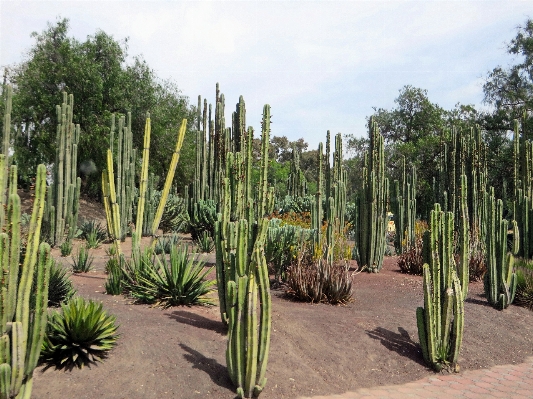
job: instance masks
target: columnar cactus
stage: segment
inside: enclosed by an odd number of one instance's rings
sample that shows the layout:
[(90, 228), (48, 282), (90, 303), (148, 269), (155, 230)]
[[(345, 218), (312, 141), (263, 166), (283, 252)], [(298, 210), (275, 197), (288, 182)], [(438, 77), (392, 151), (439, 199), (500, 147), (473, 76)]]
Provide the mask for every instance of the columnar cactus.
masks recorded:
[(508, 238), (509, 222), (503, 218), (503, 204), (500, 199), (496, 200), (494, 196), (494, 190), (492, 187), (489, 194), (486, 195), (487, 207), (489, 218), (487, 226), (486, 245), (486, 258), (487, 270), (484, 280), (485, 290), (489, 303), (496, 308), (501, 310), (506, 308), (513, 302), (516, 290), (517, 281), (517, 277), (513, 269), (514, 258), (513, 254), (518, 253), (519, 245), (519, 232), (517, 223), (513, 220), (511, 223), (512, 229), (512, 249), (508, 252)]
[(269, 134), (270, 130), (270, 107), (265, 105), (263, 115), (260, 178), (258, 189), (254, 197), (251, 182), (252, 175), (251, 164), (247, 161), (251, 156), (252, 130), (248, 130), (246, 138), (239, 138), (241, 152), (228, 152), (224, 158), (227, 162), (226, 176), (223, 180), (221, 211), (215, 224), (216, 262), (218, 288), (222, 320), (228, 324), (228, 343), (226, 355), (228, 369), (232, 382), (236, 385), (238, 398), (258, 396), (265, 386), (271, 326), (271, 304), (268, 273), (264, 250), (265, 241), (269, 222), (264, 216), (272, 211), (273, 199), (273, 190), (267, 184)]
[(288, 195), (292, 197), (302, 197), (306, 196), (308, 191), (307, 182), (305, 176), (303, 172), (300, 168), (300, 155), (296, 148), (293, 147), (291, 157), (290, 170), (287, 183)]
[[(16, 166), (11, 167), (11, 175), (7, 213), (0, 237), (0, 258), (4, 277), (0, 281), (0, 362), (0, 397), (27, 399), (31, 396), (33, 372), (37, 364), (46, 329), (48, 296), (48, 283), (51, 265), (50, 246), (45, 243), (40, 244), (40, 233), (43, 214), (46, 189), (46, 169), (44, 165), (39, 165), (37, 171), (35, 196), (25, 256), (21, 270), (19, 265), (20, 245), (20, 199), (16, 192)], [(5, 156), (0, 154), (0, 169), (4, 171)], [(35, 295), (35, 308), (30, 307), (30, 296)], [(33, 284), (35, 272), (37, 276), (36, 283)]]
[[(124, 241), (128, 230), (128, 226), (132, 220), (134, 198), (135, 182), (135, 171), (136, 157), (137, 150), (133, 148), (133, 136), (131, 128), (131, 113), (128, 111), (127, 119), (121, 116), (118, 121), (117, 151), (114, 151), (115, 143), (115, 114), (112, 115), (110, 137), (110, 148), (111, 152), (116, 158), (116, 166), (112, 166), (116, 173), (115, 179), (116, 201), (119, 206), (119, 216), (120, 214), (118, 237), (120, 241)], [(108, 230), (111, 236), (113, 229), (108, 224)], [(111, 170), (109, 164), (107, 169)]]
[(72, 94), (67, 97), (67, 93), (63, 93), (63, 104), (57, 107), (58, 122), (56, 140), (56, 158), (53, 170), (53, 181), (46, 200), (45, 221), (49, 228), (49, 240), (52, 245), (59, 245), (64, 241), (65, 232), (68, 240), (72, 239), (77, 229), (77, 223), (81, 180), (77, 175), (77, 148), (81, 126), (73, 124), (73, 112), (74, 100)]
[(376, 122), (371, 118), (369, 126), (370, 145), (368, 153), (366, 153), (363, 171), (363, 186), (357, 200), (358, 214), (355, 238), (356, 248), (356, 259), (360, 269), (366, 269), (370, 272), (379, 272), (382, 268), (386, 242), (386, 230), (388, 221), (387, 208), (389, 197), (389, 183), (385, 175), (385, 161), (383, 141), (383, 137), (380, 133)]
[(391, 200), (391, 208), (394, 215), (394, 219), (396, 231), (395, 240), (395, 245), (396, 253), (399, 254), (406, 252), (415, 242), (416, 201), (416, 170), (413, 165), (410, 175), (406, 173), (405, 157), (402, 157), (402, 177), (401, 186), (399, 181), (395, 179), (394, 186), (394, 191)]
[(464, 321), (464, 292), (467, 288), (461, 286), (453, 254), (453, 229), (454, 217), (452, 212), (442, 212), (439, 204), (435, 204), (435, 209), (431, 211), (430, 230), (424, 237), (424, 245), (423, 249), (426, 262), (423, 267), (423, 273), (424, 307), (417, 307), (416, 314), (419, 338), (423, 356), (425, 361), (438, 371), (447, 365), (451, 365), (455, 370), (462, 341)]

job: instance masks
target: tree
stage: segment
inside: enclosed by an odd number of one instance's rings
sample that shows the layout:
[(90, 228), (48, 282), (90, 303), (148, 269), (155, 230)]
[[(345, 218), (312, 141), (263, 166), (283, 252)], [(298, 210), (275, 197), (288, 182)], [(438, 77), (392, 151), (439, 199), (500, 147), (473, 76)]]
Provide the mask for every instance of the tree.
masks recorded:
[(447, 127), (446, 118), (446, 112), (440, 107), (430, 101), (425, 90), (408, 85), (401, 88), (399, 96), (394, 100), (397, 105), (393, 110), (375, 109), (374, 117), (385, 140), (385, 149), (388, 169), (390, 174), (390, 181), (399, 180), (401, 171), (400, 162), (403, 156), (416, 167), (418, 176), (417, 199), (418, 212), (425, 216), (432, 209), (433, 201), (432, 184), (436, 169), (436, 159), (441, 150), (441, 139)]
[(508, 54), (517, 56), (518, 63), (506, 69), (500, 66), (493, 69), (488, 75), (485, 83), (483, 87), (485, 97), (484, 101), (489, 104), (494, 106), (498, 110), (503, 110), (507, 116), (508, 125), (508, 129), (512, 130), (512, 121), (520, 116), (524, 110), (530, 112), (533, 108), (533, 20), (528, 19), (523, 26), (519, 26), (517, 35), (508, 45), (507, 50)]
[[(160, 80), (141, 57), (134, 57), (132, 64), (126, 64), (128, 39), (117, 41), (105, 32), (99, 31), (82, 42), (68, 36), (69, 23), (66, 18), (49, 25), (42, 33), (33, 33), (36, 42), (28, 52), (25, 61), (11, 68), (8, 80), (14, 85), (13, 110), (13, 121), (16, 127), (14, 160), (19, 166), (20, 176), (28, 182), (38, 162), (53, 163), (55, 150), (56, 124), (55, 106), (60, 103), (62, 90), (74, 94), (74, 122), (80, 124), (82, 132), (78, 152), (78, 163), (94, 163), (98, 173), (105, 167), (105, 156), (109, 143), (110, 119), (111, 113), (125, 114), (132, 111), (132, 130), (134, 134), (134, 146), (141, 147), (146, 113), (150, 111), (152, 119), (152, 171), (162, 182), (171, 157), (173, 146), (167, 144), (174, 141), (182, 118), (188, 118), (192, 125), (193, 120), (187, 97), (183, 96), (174, 83)], [(93, 196), (100, 197), (100, 173), (85, 176), (83, 192)], [(185, 169), (180, 171), (178, 166), (177, 175), (183, 178), (189, 177)], [(176, 179), (183, 186), (187, 180)], [(184, 143), (190, 145), (190, 139)]]

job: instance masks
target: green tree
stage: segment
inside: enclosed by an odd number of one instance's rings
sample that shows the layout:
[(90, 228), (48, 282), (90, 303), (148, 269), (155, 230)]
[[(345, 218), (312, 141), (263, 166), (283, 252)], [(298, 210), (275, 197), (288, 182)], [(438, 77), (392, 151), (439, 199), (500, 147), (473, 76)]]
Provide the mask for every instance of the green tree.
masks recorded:
[(403, 87), (395, 101), (397, 105), (393, 110), (375, 109), (374, 117), (385, 139), (387, 164), (391, 180), (400, 179), (400, 160), (403, 155), (417, 168), (418, 179), (417, 196), (417, 204), (418, 212), (425, 216), (432, 208), (433, 197), (432, 184), (436, 169), (436, 160), (441, 150), (441, 139), (447, 127), (445, 116), (446, 112), (440, 107), (430, 101), (425, 90), (408, 85)]
[[(38, 163), (53, 163), (55, 150), (56, 124), (55, 106), (60, 102), (62, 90), (74, 94), (74, 122), (80, 124), (82, 132), (78, 152), (79, 165), (92, 165), (96, 166), (82, 168), (83, 190), (86, 194), (100, 197), (100, 172), (105, 166), (105, 156), (108, 145), (111, 113), (125, 114), (132, 111), (132, 129), (134, 133), (134, 146), (141, 147), (146, 113), (150, 111), (152, 119), (152, 170), (162, 183), (170, 160), (173, 147), (181, 119), (186, 118), (192, 121), (188, 98), (182, 95), (174, 83), (160, 80), (141, 57), (134, 57), (131, 64), (126, 64), (128, 40), (118, 41), (100, 30), (82, 42), (68, 36), (69, 23), (68, 19), (61, 19), (47, 27), (42, 33), (33, 33), (36, 42), (27, 53), (25, 61), (11, 68), (8, 79), (14, 86), (13, 121), (16, 127), (14, 160), (19, 166), (21, 178), (27, 181)], [(189, 176), (183, 167), (176, 172), (181, 179), (175, 179), (181, 184), (187, 183), (183, 179)]]
[(533, 20), (528, 19), (523, 26), (518, 27), (516, 37), (508, 44), (507, 49), (508, 54), (515, 56), (517, 63), (506, 69), (501, 66), (494, 68), (488, 75), (483, 88), (485, 97), (483, 98), (485, 102), (495, 107), (497, 111), (504, 111), (498, 115), (507, 123), (507, 129), (512, 130), (512, 120), (519, 118), (524, 110), (529, 112), (533, 110)]

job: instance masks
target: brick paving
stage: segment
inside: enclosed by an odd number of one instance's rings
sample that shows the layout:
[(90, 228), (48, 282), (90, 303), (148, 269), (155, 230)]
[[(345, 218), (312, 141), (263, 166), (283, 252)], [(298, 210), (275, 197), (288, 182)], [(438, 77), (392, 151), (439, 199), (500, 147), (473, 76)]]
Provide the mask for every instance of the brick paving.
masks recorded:
[(420, 399), (444, 398), (471, 399), (490, 399), (494, 398), (513, 399), (533, 399), (533, 357), (529, 357), (524, 363), (511, 365), (496, 366), (489, 369), (462, 372), (457, 374), (438, 374), (413, 382), (401, 385), (380, 386), (372, 388), (360, 389), (354, 392), (347, 392), (343, 394), (323, 396), (299, 397), (298, 399), (403, 399), (411, 398)]

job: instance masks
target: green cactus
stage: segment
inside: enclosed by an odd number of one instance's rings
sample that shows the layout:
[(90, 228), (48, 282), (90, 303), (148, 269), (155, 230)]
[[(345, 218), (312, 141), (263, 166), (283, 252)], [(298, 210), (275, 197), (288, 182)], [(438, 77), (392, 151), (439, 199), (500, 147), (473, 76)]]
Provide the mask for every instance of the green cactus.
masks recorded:
[[(0, 343), (0, 397), (29, 399), (31, 395), (33, 371), (37, 364), (46, 329), (48, 294), (48, 284), (51, 264), (50, 247), (47, 243), (40, 244), (40, 235), (46, 191), (46, 169), (44, 165), (39, 165), (37, 171), (35, 196), (28, 236), (28, 242), (21, 272), (19, 272), (20, 237), (20, 199), (16, 193), (16, 166), (11, 167), (11, 177), (7, 215), (2, 229), (8, 233), (0, 233), (0, 256), (4, 278), (0, 282)], [(35, 308), (30, 307), (31, 294), (35, 294)], [(3, 155), (0, 160), (0, 169), (4, 170), (5, 159)], [(32, 283), (37, 272), (36, 284)]]
[(66, 235), (67, 241), (72, 239), (77, 229), (77, 224), (81, 183), (81, 178), (77, 177), (77, 149), (80, 131), (80, 126), (73, 123), (73, 112), (74, 102), (73, 95), (67, 95), (64, 91), (62, 105), (57, 107), (58, 122), (56, 140), (56, 158), (53, 171), (53, 182), (47, 196), (44, 220), (48, 228), (48, 240), (52, 246), (61, 245)]
[(435, 209), (431, 212), (430, 231), (425, 232), (423, 250), (426, 262), (423, 267), (423, 273), (424, 307), (418, 307), (416, 311), (417, 324), (420, 343), (424, 360), (439, 372), (443, 367), (451, 365), (452, 369), (456, 369), (457, 363), (462, 341), (464, 324), (464, 293), (467, 288), (461, 285), (453, 255), (453, 229), (454, 217), (452, 212), (442, 212), (439, 204), (435, 204)]
[(370, 272), (379, 272), (382, 268), (386, 242), (386, 230), (388, 221), (387, 208), (389, 197), (389, 183), (385, 175), (385, 161), (383, 141), (383, 137), (380, 133), (376, 122), (371, 118), (369, 125), (370, 146), (365, 158), (363, 173), (363, 186), (357, 200), (358, 215), (356, 219), (357, 226), (355, 230), (356, 258), (360, 269), (366, 269)]
[[(250, 159), (253, 130), (249, 130), (245, 135), (225, 142), (225, 147), (239, 147), (240, 151), (226, 153), (226, 177), (222, 181), (220, 192), (222, 200), (221, 211), (215, 224), (216, 264), (221, 316), (224, 323), (228, 324), (228, 344), (226, 354), (227, 365), (230, 378), (237, 388), (238, 398), (258, 396), (266, 384), (265, 376), (269, 350), (271, 325), (271, 303), (268, 273), (264, 248), (269, 222), (264, 216), (272, 211), (273, 201), (273, 189), (268, 187), (267, 181), (268, 161), (268, 150), (270, 127), (270, 107), (265, 105), (263, 114), (262, 129), (260, 180), (257, 191), (254, 195), (250, 181), (252, 177)], [(241, 97), (238, 107), (245, 107)], [(244, 129), (240, 129), (240, 135), (244, 134)]]
[(486, 245), (486, 257), (487, 271), (484, 279), (485, 293), (490, 304), (496, 308), (502, 310), (506, 308), (513, 302), (516, 290), (517, 278), (513, 268), (514, 260), (513, 254), (518, 253), (519, 245), (519, 229), (516, 221), (511, 221), (512, 231), (512, 247), (510, 252), (508, 249), (508, 236), (509, 222), (503, 218), (503, 204), (500, 199), (496, 200), (494, 196), (494, 190), (491, 186), (490, 195), (486, 194), (487, 209), (489, 217), (487, 226)]
[(397, 254), (405, 253), (415, 242), (416, 201), (416, 170), (413, 165), (410, 175), (406, 173), (406, 168), (405, 157), (402, 155), (402, 177), (401, 186), (399, 181), (395, 179), (393, 194), (391, 200), (391, 207), (394, 217), (396, 232), (394, 243)]

